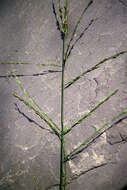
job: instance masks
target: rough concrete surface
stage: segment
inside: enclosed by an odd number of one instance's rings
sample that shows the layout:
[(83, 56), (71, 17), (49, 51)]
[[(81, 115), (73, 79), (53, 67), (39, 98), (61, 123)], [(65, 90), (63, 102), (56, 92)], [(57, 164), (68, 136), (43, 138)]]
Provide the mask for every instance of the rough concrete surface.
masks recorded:
[[(11, 74), (13, 71), (17, 74), (23, 85), (42, 108), (60, 126), (60, 86), (61, 75), (60, 68), (52, 67), (48, 66), (44, 67), (37, 64), (54, 62), (60, 65), (62, 44), (60, 34), (56, 26), (56, 21), (53, 13), (51, 0), (0, 0), (0, 62), (20, 62), (31, 63), (26, 65), (0, 64), (0, 190), (35, 190), (34, 183), (34, 177), (38, 179), (42, 190), (52, 184), (59, 183), (59, 150), (60, 146), (59, 139), (49, 130), (48, 126), (23, 104), (13, 97), (13, 93), (16, 92), (25, 98), (23, 93), (19, 88)], [(119, 56), (117, 59), (110, 60), (100, 66), (100, 68), (89, 73), (65, 90), (65, 125), (69, 126), (83, 115), (93, 108), (96, 104), (107, 96), (117, 88), (119, 92), (103, 105), (91, 116), (66, 135), (66, 148), (68, 153), (75, 147), (81, 143), (97, 129), (104, 124), (107, 120), (111, 119), (117, 114), (127, 108), (127, 54)], [(93, 23), (88, 28), (82, 37), (74, 47), (66, 65), (65, 81), (68, 81), (102, 60), (104, 58), (115, 54), (123, 50), (127, 50), (127, 0), (95, 0), (93, 4), (88, 10), (81, 22), (80, 26), (77, 32), (77, 38), (81, 33), (89, 24), (93, 18)], [(69, 185), (67, 189), (74, 190), (119, 190), (127, 184), (127, 120), (126, 117), (97, 139), (74, 159), (68, 162), (68, 177), (77, 176), (83, 173)], [(78, 0), (69, 0), (70, 13), (69, 26), (69, 37), (73, 29), (76, 20), (83, 8), (87, 5), (88, 1)], [(53, 0), (56, 7), (58, 0)], [(90, 168), (95, 168), (88, 172)], [(51, 189), (57, 189), (56, 187)]]

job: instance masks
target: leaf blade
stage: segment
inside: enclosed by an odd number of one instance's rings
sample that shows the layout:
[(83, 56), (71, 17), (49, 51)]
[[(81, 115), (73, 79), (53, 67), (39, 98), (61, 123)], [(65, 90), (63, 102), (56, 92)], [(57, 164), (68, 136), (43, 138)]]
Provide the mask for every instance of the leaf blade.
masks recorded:
[(99, 66), (109, 60), (114, 59), (115, 59), (121, 55), (127, 53), (127, 51), (120, 51), (119, 53), (112, 55), (114, 56), (107, 57), (102, 60), (98, 63), (90, 68), (89, 68), (85, 71), (76, 77), (65, 84), (65, 88), (67, 88), (73, 84), (78, 80), (84, 76), (86, 74), (94, 70), (99, 68)]
[(27, 91), (23, 86), (21, 82), (15, 74), (15, 78), (17, 83), (20, 88), (28, 98), (30, 102), (38, 108), (41, 112), (42, 115), (43, 113), (44, 117), (46, 117), (47, 120), (53, 124), (51, 125), (53, 125), (59, 130), (58, 126), (53, 122), (51, 118), (49, 118), (49, 117), (41, 108), (36, 102), (30, 95)]
[(78, 120), (69, 128), (68, 128), (64, 131), (64, 135), (71, 131), (74, 127), (78, 125), (85, 119), (94, 113), (94, 111), (98, 109), (101, 105), (107, 101), (114, 95), (118, 92), (118, 89), (115, 90), (115, 91), (111, 93), (111, 94), (101, 101), (90, 111)]
[(13, 96), (20, 100), (22, 102), (30, 109), (34, 111), (36, 115), (37, 115), (46, 122), (56, 135), (60, 138), (60, 134), (57, 128), (53, 125), (52, 124), (49, 120), (46, 119), (48, 118), (46, 118), (36, 109), (28, 102), (21, 97), (16, 93), (14, 93)]
[(97, 130), (88, 138), (86, 138), (88, 139), (82, 142), (84, 143), (81, 143), (78, 147), (74, 149), (66, 156), (65, 161), (65, 162), (68, 161), (73, 158), (73, 157), (81, 152), (83, 148), (89, 144), (96, 138), (105, 132), (104, 130), (106, 130), (106, 126), (107, 127), (114, 122), (119, 119), (123, 116), (127, 114), (127, 109), (125, 110), (116, 116), (112, 118), (113, 119), (107, 121), (106, 123), (101, 126), (103, 127), (101, 127)]
[(77, 20), (77, 22), (76, 23), (73, 31), (70, 39), (67, 45), (66, 51), (65, 54), (66, 60), (68, 57), (68, 52), (70, 48), (72, 42), (77, 31), (79, 25), (85, 13), (90, 6), (93, 2), (93, 0), (90, 0), (86, 7), (85, 8), (82, 12), (81, 14)]

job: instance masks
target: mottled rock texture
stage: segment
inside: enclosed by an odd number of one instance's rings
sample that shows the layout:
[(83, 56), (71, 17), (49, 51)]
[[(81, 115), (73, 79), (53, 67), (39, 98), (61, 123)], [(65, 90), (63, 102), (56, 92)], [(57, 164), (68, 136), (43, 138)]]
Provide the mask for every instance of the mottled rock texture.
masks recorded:
[[(16, 72), (24, 86), (32, 96), (48, 115), (53, 118), (56, 123), (60, 126), (60, 95), (61, 75), (60, 68), (38, 66), (38, 64), (51, 62), (60, 64), (62, 44), (60, 34), (56, 26), (56, 21), (53, 13), (51, 0), (0, 0), (0, 62), (20, 62), (31, 63), (26, 65), (1, 64), (0, 67), (0, 190), (35, 190), (34, 185), (34, 177), (38, 178), (40, 185), (43, 190), (50, 185), (59, 182), (59, 160), (60, 146), (59, 139), (49, 130), (48, 126), (24, 105), (13, 97), (13, 93), (16, 92), (24, 97), (14, 78), (10, 77), (12, 72)], [(127, 55), (125, 54), (115, 59), (108, 61), (95, 70), (84, 76), (74, 84), (65, 90), (65, 125), (69, 126), (75, 121), (90, 110), (100, 101), (110, 94), (114, 89), (118, 88), (119, 92), (97, 110), (96, 113), (87, 119), (79, 126), (73, 129), (70, 133), (66, 135), (66, 148), (68, 153), (75, 147), (81, 143), (108, 120), (127, 108)], [(115, 54), (122, 50), (127, 50), (127, 0), (95, 0), (93, 4), (88, 10), (83, 19), (77, 32), (77, 38), (93, 19), (93, 23), (89, 27), (84, 33), (82, 37), (74, 47), (66, 65), (65, 81), (68, 81), (99, 62), (104, 58)], [(74, 159), (68, 162), (68, 173), (69, 177), (77, 175), (77, 179), (73, 180), (67, 189), (74, 190), (120, 190), (127, 182), (127, 120), (126, 117), (115, 125), (95, 141)], [(70, 10), (69, 31), (70, 36), (77, 18), (82, 10), (87, 4), (89, 0), (69, 0), (69, 6)], [(86, 172), (90, 169), (96, 167), (92, 171)], [(54, 0), (55, 7), (57, 4), (57, 0)]]

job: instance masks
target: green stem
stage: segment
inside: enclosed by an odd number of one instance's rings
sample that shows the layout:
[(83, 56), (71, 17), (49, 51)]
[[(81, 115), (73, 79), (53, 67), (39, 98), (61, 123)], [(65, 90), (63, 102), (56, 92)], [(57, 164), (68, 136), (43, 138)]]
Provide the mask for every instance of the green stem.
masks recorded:
[(66, 54), (66, 60), (68, 57), (68, 52), (72, 42), (76, 33), (81, 20), (83, 17), (83, 16), (87, 10), (93, 2), (93, 0), (90, 0), (90, 1), (87, 6), (83, 11), (79, 18), (78, 19), (75, 26), (70, 39), (66, 49), (65, 56)]
[(64, 127), (64, 75), (65, 63), (65, 59), (64, 55), (65, 51), (65, 35), (63, 35), (63, 45), (62, 60), (62, 72), (61, 87), (61, 152), (60, 167), (60, 190), (66, 189), (64, 188), (65, 180), (65, 166), (64, 161), (65, 157), (64, 159), (65, 155), (64, 142), (64, 133), (63, 135)]
[(63, 44), (62, 51), (62, 70), (61, 87), (61, 144), (60, 161), (60, 183), (59, 190), (66, 190), (66, 163), (64, 161), (66, 156), (65, 149), (64, 131), (64, 74), (66, 59), (65, 50), (65, 46), (66, 38), (68, 30), (68, 0), (65, 0), (64, 3), (64, 15), (63, 15), (64, 17), (62, 25), (62, 35), (63, 39), (62, 40)]

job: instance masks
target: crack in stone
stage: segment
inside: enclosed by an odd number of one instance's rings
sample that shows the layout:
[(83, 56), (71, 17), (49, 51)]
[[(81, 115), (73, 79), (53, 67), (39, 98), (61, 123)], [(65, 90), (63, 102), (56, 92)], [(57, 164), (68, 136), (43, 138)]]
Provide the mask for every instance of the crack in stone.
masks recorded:
[(91, 171), (100, 167), (102, 167), (108, 164), (107, 162), (105, 163), (103, 163), (99, 165), (97, 165), (93, 167), (83, 171), (78, 174), (74, 174), (67, 182), (67, 184), (71, 184), (72, 182), (80, 177), (85, 174)]
[[(79, 174), (74, 174), (73, 176), (68, 179), (66, 184), (68, 185), (72, 183), (72, 182), (76, 180), (80, 177), (91, 171), (93, 171), (95, 169), (106, 166), (108, 163), (106, 162), (107, 163), (103, 163), (99, 165), (97, 165), (95, 166), (80, 172)], [(54, 188), (52, 187), (57, 187), (60, 185), (58, 184), (52, 184), (54, 185), (49, 186), (44, 190), (48, 190)]]
[(127, 139), (126, 139), (119, 133), (121, 140), (120, 140), (113, 142), (108, 141), (108, 142), (110, 145), (121, 144), (127, 143)]
[(95, 94), (96, 94), (95, 98), (97, 98), (98, 92), (97, 93), (98, 88), (97, 90), (99, 84), (98, 80), (95, 78), (92, 79), (96, 82), (97, 87), (96, 85)]

